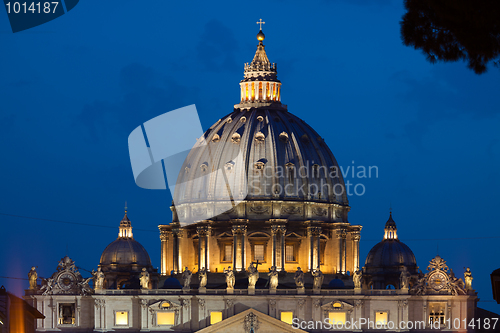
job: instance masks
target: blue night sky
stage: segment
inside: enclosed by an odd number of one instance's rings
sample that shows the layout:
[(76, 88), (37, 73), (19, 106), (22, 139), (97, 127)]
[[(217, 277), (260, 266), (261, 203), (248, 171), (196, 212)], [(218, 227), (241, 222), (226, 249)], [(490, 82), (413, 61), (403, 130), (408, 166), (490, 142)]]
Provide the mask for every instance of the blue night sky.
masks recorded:
[[(5, 12), (0, 13), (0, 214), (0, 276), (26, 278), (31, 265), (38, 266), (39, 276), (49, 277), (66, 253), (84, 270), (96, 269), (103, 249), (116, 238), (126, 200), (136, 239), (149, 251), (154, 267), (160, 267), (160, 243), (157, 225), (171, 222), (169, 192), (142, 189), (135, 185), (128, 155), (127, 138), (131, 131), (142, 123), (165, 112), (196, 103), (204, 130), (231, 111), (239, 101), (239, 82), (243, 77), (243, 64), (252, 60), (257, 45), (258, 19), (265, 20), (266, 51), (271, 61), (278, 63), (278, 78), (283, 82), (282, 99), (290, 111), (310, 124), (326, 141), (341, 166), (378, 166), (378, 178), (365, 179), (346, 177), (352, 184), (363, 183), (367, 193), (350, 197), (349, 223), (363, 225), (361, 247), (362, 263), (371, 247), (381, 240), (391, 204), (400, 239), (414, 251), (419, 266), (424, 270), (437, 251), (461, 278), (465, 267), (470, 267), (474, 277), (473, 286), (479, 292), (480, 306), (498, 313), (500, 309), (492, 300), (489, 274), (500, 265), (497, 258), (500, 229), (498, 213), (500, 156), (500, 71), (494, 67), (481, 77), (466, 68), (465, 63), (429, 64), (422, 53), (402, 45), (399, 22), (404, 12), (402, 1), (391, 0), (321, 1), (287, 1), (249, 2), (97, 1), (85, 0), (57, 20), (13, 35)], [(0, 285), (21, 296), (28, 281), (0, 278)], [(7, 214), (86, 224), (82, 225), (14, 217)]]

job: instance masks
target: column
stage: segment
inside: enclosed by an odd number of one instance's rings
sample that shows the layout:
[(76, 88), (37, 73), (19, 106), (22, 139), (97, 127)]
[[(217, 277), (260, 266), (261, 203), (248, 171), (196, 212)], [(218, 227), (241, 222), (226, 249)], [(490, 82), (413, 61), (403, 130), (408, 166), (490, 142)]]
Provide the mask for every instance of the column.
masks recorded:
[(353, 242), (353, 261), (354, 259), (353, 266), (353, 272), (359, 270), (359, 249), (360, 233), (359, 231), (355, 231), (351, 233), (351, 235)]
[(244, 271), (246, 267), (245, 256), (246, 235), (247, 233), (247, 225), (243, 226), (241, 236), (241, 259), (242, 270)]
[(343, 261), (343, 240), (342, 235), (343, 229), (337, 229), (336, 231), (336, 235), (338, 242), (338, 254), (337, 269), (337, 273), (342, 273)]
[(209, 226), (205, 225), (202, 225), (197, 227), (198, 240), (198, 266), (200, 271), (203, 267), (208, 269), (208, 246), (207, 242), (209, 230)]
[(211, 227), (207, 225), (207, 229), (205, 237), (205, 267), (209, 273), (210, 269), (210, 259), (209, 254), (210, 256), (209, 248), (210, 250), (210, 245)]
[(285, 226), (281, 226), (280, 230), (281, 234), (281, 265), (280, 269), (281, 271), (285, 271), (285, 240), (286, 228)]
[(310, 270), (316, 269), (316, 268), (320, 266), (320, 241), (321, 227), (314, 226), (306, 228), (308, 229), (308, 235), (310, 243)]
[(276, 266), (277, 264), (277, 260), (276, 255), (277, 257), (277, 247), (276, 240), (277, 242), (276, 235), (278, 231), (278, 227), (277, 225), (273, 225), (271, 226), (272, 242), (272, 266)]
[(320, 239), (321, 229), (322, 228), (318, 227), (317, 228), (316, 234), (317, 232), (316, 238), (317, 236), (316, 243), (316, 267), (320, 267), (320, 248), (321, 250), (320, 243)]
[(236, 273), (237, 269), (237, 248), (238, 244), (237, 239), (237, 230), (236, 226), (234, 226), (232, 227), (233, 239), (233, 256), (232, 260), (233, 264), (233, 269)]
[(346, 239), (347, 234), (345, 229), (343, 229), (342, 236), (342, 269), (341, 273), (344, 274), (346, 274), (346, 252), (346, 247), (347, 249), (346, 242), (347, 244)]
[(247, 230), (247, 226), (246, 224), (248, 220), (242, 219), (236, 219), (231, 222), (235, 223), (232, 225), (233, 241), (233, 269), (236, 271), (245, 271), (245, 262), (244, 253), (245, 255), (244, 246), (245, 237)]
[(168, 255), (169, 241), (171, 234), (171, 226), (167, 225), (160, 225), (159, 227), (160, 231), (161, 247), (161, 275), (165, 276), (166, 275), (170, 273), (168, 269)]
[(313, 251), (314, 253), (313, 246), (313, 238), (312, 231), (310, 227), (308, 227), (307, 230), (307, 234), (309, 245), (309, 258), (308, 263), (309, 267), (308, 267), (310, 272), (311, 271), (314, 269), (313, 264)]
[(184, 230), (182, 229), (178, 223), (174, 224), (172, 229), (173, 241), (173, 266), (174, 273), (181, 273), (182, 271), (182, 256), (180, 244), (180, 238), (182, 238)]

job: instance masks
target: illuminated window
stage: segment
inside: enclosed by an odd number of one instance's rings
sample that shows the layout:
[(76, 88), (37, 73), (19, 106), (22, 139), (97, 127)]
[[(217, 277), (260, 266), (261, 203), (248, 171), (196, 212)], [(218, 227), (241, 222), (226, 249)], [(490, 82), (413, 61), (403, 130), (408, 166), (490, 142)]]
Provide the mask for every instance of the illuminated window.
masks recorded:
[(262, 100), (263, 98), (262, 92), (263, 94), (262, 87), (262, 82), (259, 82), (259, 100)]
[(444, 303), (436, 303), (432, 302), (434, 303), (429, 303), (429, 324), (431, 324), (435, 322), (437, 322), (441, 325), (445, 325), (445, 310), (446, 304)]
[(293, 312), (288, 311), (286, 312), (281, 312), (281, 321), (282, 321), (286, 323), (291, 325), (292, 324), (293, 316)]
[(232, 245), (226, 244), (224, 247), (224, 256), (223, 261), (227, 262), (231, 262), (232, 260)]
[(73, 303), (63, 303), (59, 304), (59, 324), (67, 325), (71, 325), (75, 324), (75, 304)]
[(222, 312), (218, 311), (212, 311), (210, 314), (210, 324), (212, 325), (217, 323), (221, 321), (222, 321)]
[(375, 321), (376, 325), (378, 323), (384, 325), (386, 325), (388, 320), (388, 313), (386, 312), (376, 312), (375, 315)]
[(342, 306), (342, 304), (338, 302), (336, 302), (333, 304), (333, 308), (338, 309), (340, 309)]
[(115, 312), (115, 325), (118, 326), (128, 326), (128, 311), (119, 311)]
[(346, 313), (344, 312), (329, 312), (329, 319), (331, 324), (337, 324), (335, 325), (344, 324), (346, 321)]
[(157, 325), (175, 325), (175, 312), (157, 312)]
[(254, 245), (254, 259), (255, 261), (259, 260), (260, 261), (264, 261), (264, 245)]
[(286, 255), (286, 261), (288, 262), (292, 262), (296, 261), (295, 259), (294, 246), (292, 245), (286, 245), (285, 251)]

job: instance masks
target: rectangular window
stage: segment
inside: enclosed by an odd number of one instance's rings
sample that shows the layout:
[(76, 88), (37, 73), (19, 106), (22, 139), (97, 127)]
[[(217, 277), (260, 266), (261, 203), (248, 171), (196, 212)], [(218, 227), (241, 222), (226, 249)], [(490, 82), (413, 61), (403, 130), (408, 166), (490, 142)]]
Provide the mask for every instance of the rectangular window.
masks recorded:
[(292, 325), (293, 316), (293, 312), (287, 311), (285, 312), (281, 312), (281, 316), (280, 317), (281, 321), (282, 321), (288, 324)]
[(60, 303), (59, 306), (59, 324), (68, 325), (74, 325), (75, 323), (75, 304), (73, 303)]
[(232, 260), (232, 254), (233, 250), (232, 245), (230, 245), (226, 244), (224, 247), (224, 256), (223, 261), (227, 262), (231, 262)]
[(118, 326), (128, 326), (128, 311), (119, 311), (115, 312), (115, 325)]
[(175, 325), (175, 312), (157, 312), (157, 325)]
[(294, 262), (297, 260), (295, 259), (294, 246), (292, 245), (286, 245), (285, 251), (286, 255), (286, 262)]
[(221, 321), (222, 321), (222, 312), (218, 311), (212, 311), (210, 314), (210, 324), (212, 325), (217, 323)]
[(378, 323), (384, 325), (386, 325), (388, 320), (388, 313), (386, 312), (376, 312), (375, 315), (375, 321), (376, 325)]
[(254, 245), (254, 259), (255, 261), (259, 260), (260, 261), (264, 261), (264, 245)]
[(445, 319), (446, 303), (437, 303), (431, 302), (433, 303), (429, 303), (429, 324), (431, 324), (435, 322), (437, 322), (441, 325), (445, 325)]
[(346, 321), (346, 313), (344, 312), (329, 312), (329, 319), (331, 324), (341, 325), (340, 324), (342, 323), (343, 325)]

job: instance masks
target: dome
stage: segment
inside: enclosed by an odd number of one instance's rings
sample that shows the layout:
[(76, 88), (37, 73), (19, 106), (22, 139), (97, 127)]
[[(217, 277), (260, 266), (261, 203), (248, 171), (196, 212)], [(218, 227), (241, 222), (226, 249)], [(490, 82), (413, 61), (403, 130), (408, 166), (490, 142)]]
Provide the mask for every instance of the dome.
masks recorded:
[(291, 220), (317, 220), (327, 222), (346, 222), (349, 209), (347, 195), (341, 170), (334, 156), (321, 136), (301, 119), (289, 112), (286, 106), (281, 103), (281, 83), (277, 78), (277, 66), (269, 60), (261, 40), (252, 62), (244, 66), (244, 78), (240, 81), (241, 95), (240, 103), (235, 105), (233, 111), (212, 125), (197, 141), (186, 157), (178, 175), (174, 191), (173, 222), (179, 222), (183, 225), (210, 219), (218, 220), (284, 218)]
[(406, 266), (407, 268), (414, 267), (416, 268), (416, 260), (414, 255), (410, 248), (402, 242), (396, 239), (386, 239), (374, 246), (370, 251), (367, 256), (365, 263), (365, 268), (380, 268), (384, 269), (394, 267)]
[(391, 213), (389, 218), (385, 225), (385, 230), (384, 239), (373, 247), (368, 254), (365, 263), (365, 269), (367, 273), (394, 272), (394, 271), (399, 272), (405, 266), (411, 274), (416, 273), (417, 267), (415, 256), (409, 247), (398, 239), (396, 223), (394, 221)]
[(118, 269), (119, 270), (127, 269), (134, 270), (139, 270), (143, 267), (151, 267), (151, 260), (145, 248), (137, 241), (133, 237), (131, 223), (125, 211), (125, 215), (120, 223), (118, 238), (106, 247), (101, 256), (100, 265), (105, 271)]
[(144, 247), (138, 242), (132, 238), (118, 238), (107, 246), (101, 256), (100, 264), (103, 265), (112, 265), (110, 264), (125, 265), (151, 266), (150, 258)]
[(345, 288), (345, 284), (344, 283), (341, 279), (335, 278), (330, 281), (328, 287), (334, 289), (338, 289)]

